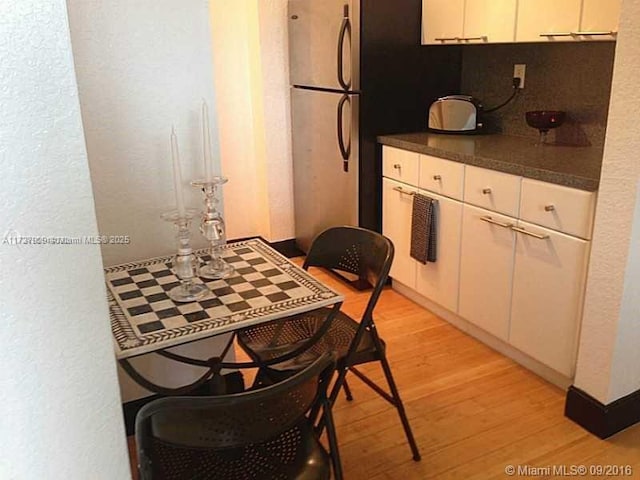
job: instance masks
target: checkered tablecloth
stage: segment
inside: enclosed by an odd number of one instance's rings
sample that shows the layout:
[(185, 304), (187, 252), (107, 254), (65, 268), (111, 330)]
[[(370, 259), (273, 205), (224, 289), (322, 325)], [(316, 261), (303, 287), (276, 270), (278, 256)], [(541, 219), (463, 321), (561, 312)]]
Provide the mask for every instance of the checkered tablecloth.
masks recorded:
[[(332, 305), (342, 301), (343, 297), (320, 282), (258, 239), (226, 244), (221, 253), (222, 258), (236, 269), (236, 275), (223, 280), (213, 280), (198, 278), (197, 282), (206, 284), (212, 293), (198, 302), (180, 303), (172, 301), (166, 293), (180, 282), (171, 269), (172, 256), (162, 257), (110, 267), (105, 270), (112, 329), (117, 359), (123, 359), (232, 331), (244, 327)], [(204, 262), (210, 259), (205, 250), (195, 252)]]

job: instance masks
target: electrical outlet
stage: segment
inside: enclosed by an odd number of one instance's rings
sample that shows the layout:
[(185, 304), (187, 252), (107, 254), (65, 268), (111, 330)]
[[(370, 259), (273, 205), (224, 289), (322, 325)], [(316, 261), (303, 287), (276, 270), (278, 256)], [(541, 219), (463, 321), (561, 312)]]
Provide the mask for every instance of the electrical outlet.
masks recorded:
[(520, 78), (520, 81), (519, 88), (524, 88), (525, 82), (525, 78), (526, 64), (516, 64), (515, 63), (514, 68), (513, 78)]

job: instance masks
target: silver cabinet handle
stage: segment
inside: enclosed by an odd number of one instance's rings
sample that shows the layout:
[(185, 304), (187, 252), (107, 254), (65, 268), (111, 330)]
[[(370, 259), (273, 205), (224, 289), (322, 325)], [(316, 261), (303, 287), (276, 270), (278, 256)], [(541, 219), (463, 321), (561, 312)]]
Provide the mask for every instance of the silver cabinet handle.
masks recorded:
[(543, 240), (549, 238), (549, 235), (543, 234), (539, 234), (525, 230), (525, 229), (513, 226), (512, 225), (511, 229), (517, 232), (522, 233), (535, 238)]
[(415, 195), (415, 192), (411, 191), (412, 192), (408, 192), (402, 189), (402, 187), (393, 187), (393, 190), (405, 195), (411, 196)]
[(481, 216), (480, 219), (481, 220), (488, 223), (499, 226), (503, 228), (513, 228), (513, 224), (509, 223), (505, 223), (495, 220), (490, 216)]
[(395, 164), (394, 163), (393, 168), (396, 169), (400, 170), (401, 168), (401, 164)]
[(438, 181), (440, 181), (442, 179), (441, 175), (434, 175), (433, 178), (433, 180)]
[(562, 37), (573, 36), (573, 32), (552, 32), (548, 33), (542, 33), (538, 36), (543, 37), (553, 37), (557, 36), (558, 37)]
[(488, 40), (488, 36), (484, 35), (483, 36), (473, 37), (463, 37), (458, 40), (466, 41), (470, 41), (477, 40), (487, 41)]
[(578, 31), (576, 32), (571, 32), (571, 35), (576, 35), (576, 36), (580, 35), (585, 36), (608, 36), (615, 35), (618, 33), (615, 31)]
[(434, 38), (435, 41), (443, 41), (441, 42), (448, 41), (458, 41), (462, 39), (458, 37), (441, 37), (439, 38)]
[(550, 205), (546, 205), (544, 208), (545, 211), (550, 212), (555, 210), (555, 206), (552, 204), (548, 204)]
[(487, 195), (492, 193), (492, 192), (491, 188), (485, 188), (483, 189), (482, 190), (482, 194)]

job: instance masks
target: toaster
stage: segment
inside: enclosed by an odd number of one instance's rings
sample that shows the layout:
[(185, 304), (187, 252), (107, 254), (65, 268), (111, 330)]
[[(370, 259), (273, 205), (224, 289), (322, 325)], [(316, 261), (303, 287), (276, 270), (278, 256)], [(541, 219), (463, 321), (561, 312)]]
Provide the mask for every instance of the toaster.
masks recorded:
[(428, 127), (430, 131), (445, 133), (477, 133), (482, 130), (483, 125), (481, 119), (482, 106), (478, 100), (473, 97), (464, 95), (452, 95), (439, 98), (431, 104), (429, 110)]

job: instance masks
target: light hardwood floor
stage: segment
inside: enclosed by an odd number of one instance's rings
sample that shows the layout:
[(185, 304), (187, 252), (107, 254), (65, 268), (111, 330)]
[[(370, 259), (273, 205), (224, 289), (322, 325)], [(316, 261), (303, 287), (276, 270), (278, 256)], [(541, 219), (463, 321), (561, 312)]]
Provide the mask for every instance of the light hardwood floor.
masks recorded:
[[(345, 476), (346, 480), (447, 479), (476, 479), (509, 478), (505, 473), (506, 465), (543, 467), (557, 465), (632, 465), (634, 478), (640, 478), (640, 424), (605, 441), (600, 440), (564, 417), (564, 392), (458, 330), (388, 287), (382, 294), (375, 315), (376, 324), (387, 345), (388, 356), (422, 455), (421, 462), (413, 462), (395, 409), (352, 375), (350, 382), (355, 400), (348, 403), (341, 394), (334, 411)], [(364, 308), (368, 293), (352, 290), (322, 271), (311, 269), (314, 275), (345, 294), (344, 311), (356, 317)], [(376, 363), (360, 368), (374, 379), (383, 381), (382, 373)], [(580, 478), (621, 478), (587, 475)], [(134, 443), (130, 438), (133, 465)], [(543, 475), (534, 478), (557, 478)]]

